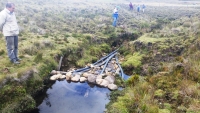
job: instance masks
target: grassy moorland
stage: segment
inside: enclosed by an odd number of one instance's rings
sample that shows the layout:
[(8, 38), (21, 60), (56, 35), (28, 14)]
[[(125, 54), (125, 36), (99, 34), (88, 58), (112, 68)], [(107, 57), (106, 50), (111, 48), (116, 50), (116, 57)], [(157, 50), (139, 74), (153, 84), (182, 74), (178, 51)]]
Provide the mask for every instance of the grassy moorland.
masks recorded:
[[(200, 97), (199, 84), (200, 80), (199, 69), (199, 46), (200, 28), (199, 3), (192, 1), (168, 1), (167, 3), (150, 1), (146, 2), (147, 6), (145, 13), (141, 13), (137, 15), (136, 10), (130, 12), (128, 6), (129, 1), (97, 0), (78, 0), (75, 2), (68, 0), (61, 0), (57, 1), (53, 0), (13, 0), (16, 4), (16, 15), (20, 26), (19, 43), (19, 57), (23, 60), (20, 65), (14, 65), (8, 61), (4, 37), (0, 33), (0, 111), (4, 113), (17, 113), (27, 111), (33, 109), (36, 104), (33, 96), (45, 87), (44, 81), (48, 80), (48, 75), (51, 70), (57, 68), (58, 63), (60, 56), (64, 56), (64, 63), (69, 67), (80, 67), (97, 60), (101, 57), (103, 53), (107, 53), (121, 44), (120, 52), (123, 59), (121, 63), (126, 73), (132, 75), (129, 80), (125, 81), (127, 87), (122, 91), (113, 91), (110, 97), (111, 101), (107, 106), (107, 113), (132, 113), (136, 112), (153, 113), (170, 113), (179, 112), (195, 113), (200, 112)], [(112, 22), (111, 14), (113, 9), (116, 5), (120, 6), (118, 26), (115, 28), (111, 26)], [(3, 9), (5, 2), (1, 0), (1, 10)], [(138, 1), (133, 1), (134, 4), (142, 3)]]

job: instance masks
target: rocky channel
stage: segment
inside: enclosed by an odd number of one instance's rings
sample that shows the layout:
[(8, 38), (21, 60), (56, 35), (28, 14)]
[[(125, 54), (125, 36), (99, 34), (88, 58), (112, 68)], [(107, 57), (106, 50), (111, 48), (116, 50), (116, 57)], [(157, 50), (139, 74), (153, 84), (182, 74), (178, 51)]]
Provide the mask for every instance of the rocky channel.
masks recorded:
[(118, 89), (118, 85), (114, 84), (116, 77), (117, 76), (121, 76), (123, 80), (124, 73), (119, 63), (118, 58), (119, 54), (116, 50), (105, 56), (101, 58), (101, 59), (96, 62), (92, 64), (86, 65), (85, 68), (77, 69), (70, 69), (65, 72), (61, 71), (52, 70), (50, 80), (65, 79), (68, 81), (79, 82), (86, 82), (98, 85), (98, 86), (105, 87), (109, 88), (110, 90), (114, 90)]

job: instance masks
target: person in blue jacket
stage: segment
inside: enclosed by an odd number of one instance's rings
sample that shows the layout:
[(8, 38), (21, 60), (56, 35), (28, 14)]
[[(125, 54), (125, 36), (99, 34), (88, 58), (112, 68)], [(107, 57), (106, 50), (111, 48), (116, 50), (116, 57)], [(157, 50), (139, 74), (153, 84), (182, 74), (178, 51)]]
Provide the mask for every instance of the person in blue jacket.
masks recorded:
[(146, 7), (143, 3), (142, 8), (142, 12), (144, 13)]
[(113, 20), (113, 24), (111, 24), (115, 27), (116, 27), (118, 16), (118, 11), (119, 7), (115, 7), (115, 9), (113, 11), (113, 16), (112, 14)]
[(140, 5), (138, 3), (137, 10), (137, 15), (139, 15), (140, 9)]

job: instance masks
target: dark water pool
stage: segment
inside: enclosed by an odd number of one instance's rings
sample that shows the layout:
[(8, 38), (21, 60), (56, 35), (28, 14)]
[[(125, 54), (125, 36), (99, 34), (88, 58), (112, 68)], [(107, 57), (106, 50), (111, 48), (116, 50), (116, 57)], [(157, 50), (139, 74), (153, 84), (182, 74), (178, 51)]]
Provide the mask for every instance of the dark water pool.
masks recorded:
[(110, 90), (106, 88), (102, 88), (86, 83), (76, 83), (72, 82), (70, 83), (64, 80), (65, 81), (57, 81), (53, 84), (51, 88), (49, 88), (46, 92), (46, 97), (45, 97), (40, 105), (37, 106), (39, 107), (30, 113), (103, 113), (105, 109), (105, 105), (109, 102), (108, 96), (110, 92)]

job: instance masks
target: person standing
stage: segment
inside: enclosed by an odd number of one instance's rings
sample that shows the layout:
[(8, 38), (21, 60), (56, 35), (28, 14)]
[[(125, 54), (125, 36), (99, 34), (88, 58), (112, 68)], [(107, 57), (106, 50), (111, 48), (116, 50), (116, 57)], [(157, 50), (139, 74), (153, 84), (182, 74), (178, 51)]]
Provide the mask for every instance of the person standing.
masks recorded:
[(120, 8), (116, 7), (115, 8), (113, 11), (113, 16), (112, 14), (113, 20), (113, 24), (111, 24), (115, 27), (116, 27), (118, 16), (118, 9)]
[(130, 10), (133, 10), (133, 6), (131, 2), (130, 2), (129, 6)]
[(137, 10), (137, 15), (139, 15), (140, 9), (140, 5), (138, 3)]
[(6, 8), (0, 12), (0, 30), (3, 31), (3, 35), (5, 36), (7, 49), (8, 56), (11, 62), (15, 64), (20, 64), (20, 62), (18, 61), (22, 60), (18, 58), (18, 39), (19, 29), (16, 18), (14, 11), (15, 9), (15, 4), (13, 3), (7, 3), (6, 6)]
[(146, 7), (143, 3), (142, 8), (143, 14), (144, 12)]

